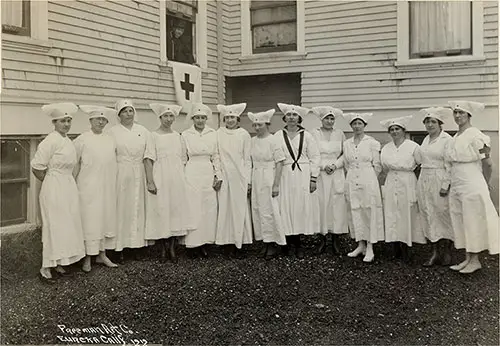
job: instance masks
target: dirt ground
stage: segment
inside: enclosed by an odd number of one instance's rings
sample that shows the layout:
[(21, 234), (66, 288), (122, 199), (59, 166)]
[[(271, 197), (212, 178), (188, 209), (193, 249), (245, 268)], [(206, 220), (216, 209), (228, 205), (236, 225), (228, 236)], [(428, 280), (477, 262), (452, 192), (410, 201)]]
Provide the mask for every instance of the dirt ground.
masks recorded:
[[(91, 274), (85, 274), (75, 265), (73, 278), (62, 278), (53, 286), (42, 284), (36, 276), (37, 268), (32, 266), (17, 273), (2, 259), (1, 316), (1, 344), (58, 344), (126, 342), (131, 344), (200, 345), (227, 345), (256, 344), (295, 345), (315, 344), (344, 345), (380, 344), (408, 345), (499, 345), (499, 275), (498, 256), (482, 255), (483, 269), (467, 277), (440, 266), (425, 268), (421, 265), (429, 254), (428, 246), (414, 246), (412, 264), (406, 264), (391, 258), (390, 248), (386, 245), (376, 245), (377, 260), (372, 264), (364, 264), (362, 260), (328, 254), (314, 256), (309, 250), (304, 260), (282, 256), (269, 261), (257, 257), (258, 244), (246, 249), (246, 259), (229, 259), (214, 247), (209, 259), (193, 259), (182, 257), (177, 265), (159, 262), (156, 258), (128, 262), (116, 269), (95, 265)], [(353, 244), (345, 239), (341, 247), (345, 253)], [(461, 259), (462, 254), (454, 253), (454, 262)]]

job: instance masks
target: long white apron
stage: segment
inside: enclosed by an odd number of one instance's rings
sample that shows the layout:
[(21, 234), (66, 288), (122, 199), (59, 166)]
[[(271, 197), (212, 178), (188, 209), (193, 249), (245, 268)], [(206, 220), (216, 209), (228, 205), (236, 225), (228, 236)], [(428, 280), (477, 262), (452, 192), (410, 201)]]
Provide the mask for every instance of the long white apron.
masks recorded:
[(218, 149), (220, 157), (221, 169), (223, 183), (218, 194), (219, 207), (218, 212), (216, 238), (216, 244), (221, 245), (230, 244), (234, 244), (237, 248), (241, 248), (242, 244), (248, 244), (252, 243), (252, 229), (250, 209), (247, 193), (248, 185), (250, 182), (251, 166), (250, 155), (251, 138), (247, 131), (241, 128), (232, 130), (222, 127), (217, 130), (217, 137)]
[(206, 127), (201, 134), (192, 127), (181, 134), (184, 139), (186, 144), (188, 159), (185, 168), (185, 174), (190, 193), (188, 197), (189, 202), (194, 211), (194, 220), (196, 223), (196, 230), (191, 231), (185, 236), (183, 241), (187, 248), (197, 247), (206, 244), (214, 244), (216, 235), (217, 217), (218, 204), (216, 191), (213, 188), (214, 175), (220, 176), (219, 161), (217, 150), (216, 135), (215, 130)]
[(116, 249), (116, 183), (117, 165), (115, 152), (116, 148), (112, 137), (105, 133), (99, 135), (89, 131), (80, 135), (74, 142), (80, 166), (77, 182), (79, 192), (82, 221), (86, 251), (87, 255), (95, 255), (106, 249)]
[(274, 183), (275, 171), (275, 166), (277, 162), (285, 161), (285, 157), (282, 149), (272, 135), (265, 138), (253, 137), (251, 141), (252, 145), (251, 153), (252, 163), (252, 180), (251, 203), (254, 234), (256, 240), (261, 240), (265, 243), (270, 243), (275, 242), (280, 245), (286, 245), (285, 234), (279, 208), (278, 197), (272, 197), (272, 188)]
[(116, 250), (120, 251), (126, 248), (140, 248), (150, 244), (145, 239), (145, 226), (146, 204), (145, 195), (146, 191), (145, 176), (145, 170), (143, 162), (147, 138), (151, 134), (142, 126), (135, 123), (130, 130), (119, 124), (111, 128), (110, 132), (115, 141), (117, 152), (117, 177), (116, 181), (117, 195), (117, 241)]
[(39, 170), (46, 170), (46, 174), (41, 187), (39, 198), (42, 220), (42, 266), (47, 268), (59, 265), (69, 265), (78, 261), (85, 256), (85, 249), (82, 229), (77, 186), (72, 174), (77, 161), (75, 148), (69, 137), (63, 137), (58, 133), (54, 131), (47, 136), (39, 145), (36, 153), (31, 163), (32, 168)]

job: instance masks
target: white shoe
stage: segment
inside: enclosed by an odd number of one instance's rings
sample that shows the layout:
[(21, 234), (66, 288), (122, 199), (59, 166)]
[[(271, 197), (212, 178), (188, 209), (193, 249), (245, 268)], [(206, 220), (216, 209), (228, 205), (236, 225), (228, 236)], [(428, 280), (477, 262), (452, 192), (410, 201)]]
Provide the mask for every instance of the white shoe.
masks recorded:
[(480, 262), (478, 261), (470, 261), (463, 269), (459, 271), (462, 274), (469, 274), (474, 272), (482, 268), (482, 266)]
[(98, 255), (96, 259), (96, 263), (103, 264), (108, 267), (110, 267), (114, 268), (118, 267), (118, 265), (114, 263), (106, 256), (102, 256)]
[(462, 262), (456, 265), (450, 266), (450, 269), (456, 271), (460, 271), (466, 267), (470, 261), (470, 259), (467, 259)]
[(40, 270), (40, 274), (43, 278), (48, 279), (52, 279), (52, 276), (50, 268), (48, 268), (42, 267)]
[(353, 251), (347, 254), (348, 257), (356, 257), (362, 254), (365, 254), (366, 250), (366, 247), (362, 245), (358, 245), (358, 247)]

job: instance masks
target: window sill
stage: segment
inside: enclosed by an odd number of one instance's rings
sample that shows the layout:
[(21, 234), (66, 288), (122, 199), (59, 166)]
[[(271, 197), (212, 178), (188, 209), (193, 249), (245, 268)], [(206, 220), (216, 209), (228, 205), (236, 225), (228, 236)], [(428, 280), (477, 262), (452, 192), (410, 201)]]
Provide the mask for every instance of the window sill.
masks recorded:
[[(170, 63), (170, 61), (159, 61), (158, 64), (160, 71), (169, 73), (173, 73), (173, 67)], [(208, 75), (209, 73), (208, 68), (203, 68), (197, 65), (192, 65), (190, 66), (195, 66), (199, 68), (203, 77), (209, 76)]]
[(25, 222), (27, 223), (23, 223), (5, 226), (0, 227), (0, 234), (4, 235), (6, 234), (10, 234), (22, 232), (34, 231), (38, 229), (41, 225), (38, 225), (34, 223)]
[(302, 60), (307, 56), (307, 52), (289, 51), (282, 52), (262, 53), (258, 54), (244, 55), (239, 57), (239, 61), (242, 62), (260, 60)]
[(399, 69), (412, 69), (427, 68), (430, 66), (440, 66), (445, 65), (445, 66), (468, 65), (478, 65), (483, 64), (486, 60), (484, 56), (459, 56), (455, 57), (442, 57), (422, 59), (401, 60), (395, 62), (394, 66)]
[(2, 49), (13, 51), (16, 51), (32, 53), (48, 53), (52, 47), (52, 44), (48, 41), (35, 39), (30, 37), (13, 35), (2, 33)]

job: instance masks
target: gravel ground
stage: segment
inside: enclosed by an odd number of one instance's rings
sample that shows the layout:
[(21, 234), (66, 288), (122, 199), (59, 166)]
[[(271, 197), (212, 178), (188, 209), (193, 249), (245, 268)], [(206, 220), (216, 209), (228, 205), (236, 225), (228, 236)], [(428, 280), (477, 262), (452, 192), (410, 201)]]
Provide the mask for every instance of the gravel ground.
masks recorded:
[[(30, 276), (2, 272), (1, 330), (2, 344), (33, 344), (76, 343), (62, 337), (80, 336), (97, 337), (111, 335), (101, 325), (122, 327), (135, 333), (124, 333), (120, 336), (128, 343), (200, 345), (267, 344), (288, 345), (321, 344), (359, 345), (363, 344), (430, 345), (499, 345), (499, 277), (498, 256), (482, 255), (483, 269), (469, 276), (463, 276), (444, 267), (425, 268), (420, 266), (429, 254), (428, 247), (415, 246), (412, 264), (405, 264), (391, 258), (387, 245), (377, 245), (378, 259), (372, 264), (364, 264), (362, 260), (328, 254), (313, 256), (309, 251), (303, 260), (283, 256), (267, 261), (256, 256), (257, 245), (246, 249), (246, 259), (229, 259), (214, 248), (209, 259), (190, 259), (182, 256), (178, 264), (161, 263), (155, 259), (131, 261), (115, 269), (94, 265), (90, 275), (79, 271), (79, 266), (72, 266), (76, 277), (60, 279), (52, 286), (42, 284), (36, 276), (37, 268), (31, 268)], [(81, 331), (72, 335), (69, 330), (61, 331), (58, 324), (70, 328), (102, 327), (101, 331)], [(346, 252), (353, 245), (344, 241), (341, 248)], [(462, 257), (456, 252), (453, 259), (457, 261)]]

